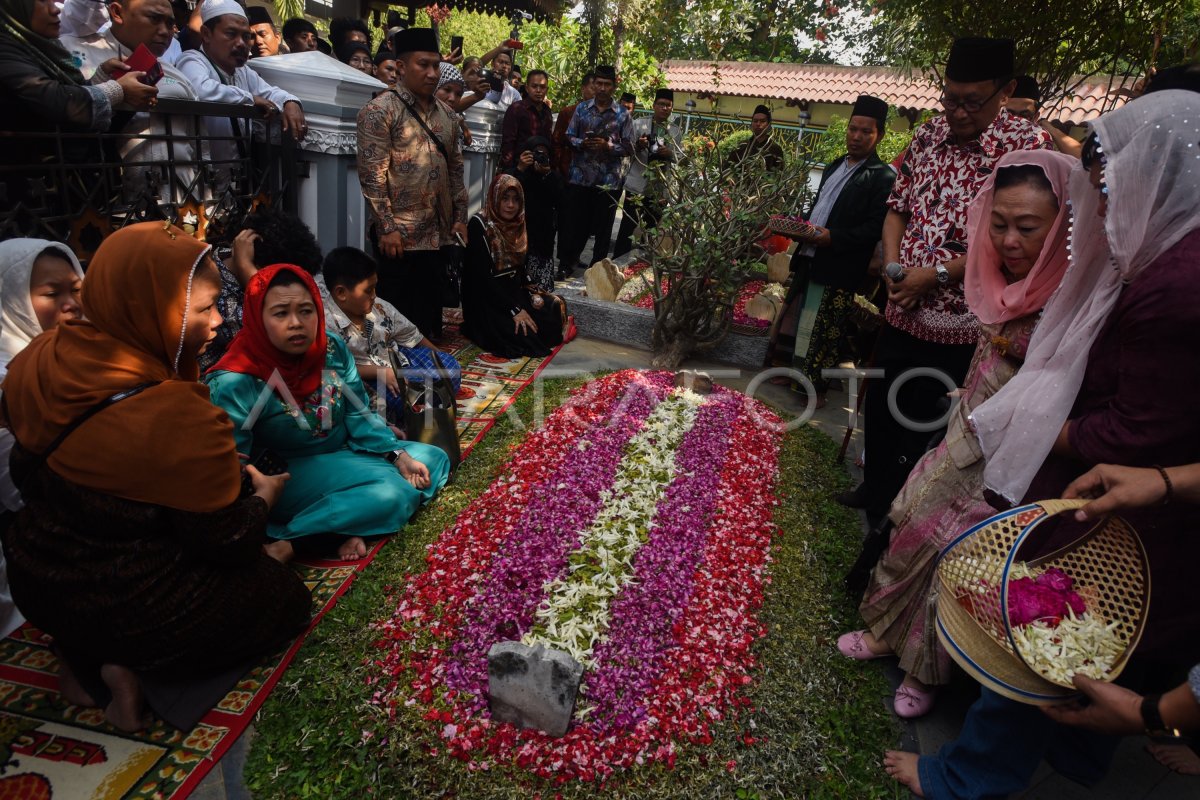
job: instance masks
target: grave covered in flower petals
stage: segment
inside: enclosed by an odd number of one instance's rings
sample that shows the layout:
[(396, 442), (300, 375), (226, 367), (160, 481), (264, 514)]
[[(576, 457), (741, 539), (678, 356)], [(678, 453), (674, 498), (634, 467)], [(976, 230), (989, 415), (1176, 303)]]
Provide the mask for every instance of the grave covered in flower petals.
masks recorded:
[[(755, 662), (751, 646), (767, 632), (757, 618), (768, 576), (781, 428), (777, 416), (757, 402), (720, 386), (705, 396), (676, 385), (673, 374), (624, 371), (584, 385), (517, 448), (500, 474), (429, 547), (425, 571), (410, 577), (390, 618), (380, 622), (372, 703), (389, 716), (415, 705), (448, 754), (465, 762), (468, 768), (524, 771), (557, 781), (597, 781), (656, 763), (672, 766), (681, 748), (702, 748), (712, 741), (714, 726), (745, 708)], [(495, 720), (489, 712), (488, 652), (501, 641), (567, 652), (585, 668), (567, 734), (560, 738)]]

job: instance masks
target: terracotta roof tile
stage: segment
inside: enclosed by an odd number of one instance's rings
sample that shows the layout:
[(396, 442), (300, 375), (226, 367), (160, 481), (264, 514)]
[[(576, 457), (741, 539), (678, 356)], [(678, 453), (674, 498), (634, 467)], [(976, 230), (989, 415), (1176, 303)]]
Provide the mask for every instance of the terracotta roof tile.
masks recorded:
[[(765, 62), (720, 62), (717, 66), (718, 80), (714, 82), (714, 65), (710, 62), (669, 60), (663, 64), (668, 85), (677, 91), (712, 92), (717, 94), (852, 105), (859, 94), (874, 94), (901, 108), (923, 110), (939, 110), (940, 88), (922, 75), (891, 67), (794, 64), (780, 64)], [(1131, 78), (1111, 82), (1102, 75), (1084, 81), (1053, 109), (1043, 109), (1043, 115), (1052, 120), (1080, 125), (1099, 116), (1113, 96), (1119, 104), (1125, 101), (1120, 91), (1133, 83)]]

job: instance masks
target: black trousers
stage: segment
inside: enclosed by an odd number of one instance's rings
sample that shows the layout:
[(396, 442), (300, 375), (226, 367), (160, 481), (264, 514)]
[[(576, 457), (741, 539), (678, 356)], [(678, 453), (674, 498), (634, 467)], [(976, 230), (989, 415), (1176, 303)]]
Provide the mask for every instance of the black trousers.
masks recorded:
[(377, 295), (392, 304), (406, 317), (415, 324), (424, 336), (432, 339), (440, 337), (442, 330), (442, 297), (445, 281), (445, 264), (440, 250), (405, 251), (400, 259), (394, 259), (383, 255), (379, 250), (375, 237), (372, 232), (372, 240), (379, 269), (378, 274)]
[[(937, 434), (945, 431), (945, 425), (936, 431), (912, 429), (905, 421), (930, 422), (944, 415), (949, 403), (946, 394), (953, 388), (962, 386), (976, 346), (972, 344), (948, 345), (925, 341), (885, 323), (880, 332), (875, 351), (874, 367), (885, 370), (883, 377), (870, 379), (865, 400), (865, 460), (864, 473), (867, 498), (866, 510), (870, 519), (877, 520), (884, 516), (917, 461)], [(946, 382), (933, 377), (906, 377), (905, 373), (920, 368), (936, 370), (946, 376)], [(889, 407), (888, 398), (892, 387), (899, 380), (902, 384), (896, 395), (896, 413)]]
[(595, 236), (591, 264), (608, 256), (613, 226), (620, 192), (597, 187), (586, 187), (569, 183), (566, 194), (566, 213), (571, 220), (565, 233), (560, 232), (559, 259), (561, 269), (572, 270), (576, 266), (589, 238)]
[(631, 194), (627, 192), (622, 209), (622, 221), (619, 227), (617, 238), (613, 248), (613, 258), (619, 258), (632, 250), (632, 235), (636, 227), (641, 227), (645, 231), (656, 226), (661, 216), (661, 210), (657, 202), (643, 194)]

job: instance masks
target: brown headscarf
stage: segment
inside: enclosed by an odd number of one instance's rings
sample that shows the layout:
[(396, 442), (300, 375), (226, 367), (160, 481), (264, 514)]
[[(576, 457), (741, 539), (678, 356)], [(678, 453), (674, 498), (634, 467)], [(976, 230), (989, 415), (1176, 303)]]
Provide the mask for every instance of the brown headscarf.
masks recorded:
[[(525, 221), (525, 202), (522, 184), (514, 177), (507, 174), (498, 174), (491, 185), (480, 217), (483, 223), (488, 246), (494, 262), (496, 272), (506, 272), (516, 269), (523, 269), (527, 250), (527, 237)], [(510, 189), (515, 190), (520, 201), (520, 211), (512, 221), (503, 221), (500, 216), (500, 203), (504, 193)]]
[(197, 512), (217, 511), (236, 501), (240, 490), (239, 464), (229, 417), (210, 402), (207, 388), (197, 382), (199, 371), (194, 357), (182, 353), (194, 274), (210, 248), (177, 228), (161, 223), (140, 223), (116, 231), (101, 244), (88, 268), (81, 301), (88, 319), (71, 320), (37, 338), (11, 362), (3, 387), (8, 421), (19, 444), (35, 453), (43, 451), (60, 431), (94, 405), (117, 392), (154, 380), (162, 383), (106, 409), (76, 429), (49, 458), (49, 467), (62, 478), (97, 491), (132, 500)]

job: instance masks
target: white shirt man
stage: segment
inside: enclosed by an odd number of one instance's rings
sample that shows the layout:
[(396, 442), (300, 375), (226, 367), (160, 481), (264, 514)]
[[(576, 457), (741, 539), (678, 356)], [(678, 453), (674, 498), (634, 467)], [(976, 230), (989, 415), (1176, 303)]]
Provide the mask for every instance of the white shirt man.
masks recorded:
[[(194, 88), (198, 100), (261, 107), (269, 116), (282, 111), (285, 128), (292, 129), (297, 139), (302, 138), (307, 130), (297, 97), (268, 83), (245, 64), (249, 57), (247, 36), (249, 31), (246, 14), (234, 0), (207, 0), (202, 7), (202, 37), (204, 44), (200, 50), (188, 50), (179, 58), (178, 66)], [(239, 157), (237, 146), (231, 139), (210, 142), (211, 156), (215, 162), (231, 162)], [(232, 137), (234, 131), (228, 117), (208, 117), (207, 122), (208, 133), (214, 137)], [(239, 119), (240, 135), (245, 135), (244, 121)]]
[[(112, 14), (106, 9), (105, 22), (99, 30), (88, 35), (62, 35), (59, 40), (72, 56), (84, 77), (88, 80), (107, 60), (127, 60), (139, 45), (144, 45), (158, 58), (163, 74), (157, 84), (158, 98), (196, 100), (196, 93), (183, 73), (166, 61), (167, 47), (175, 41), (171, 34), (174, 18), (169, 0), (126, 0), (112, 3)], [(170, 132), (177, 137), (171, 144), (170, 155), (175, 160), (171, 167), (161, 166), (129, 169), (123, 177), (127, 192), (136, 193), (148, 178), (161, 185), (174, 182), (173, 200), (180, 201), (183, 190), (193, 182), (195, 156), (191, 138), (195, 133), (194, 118), (180, 116), (172, 119)], [(159, 137), (165, 136), (168, 130), (164, 115), (138, 111), (125, 125), (122, 132), (130, 135), (118, 149), (124, 163), (166, 162), (169, 156), (168, 143)], [(90, 0), (68, 0), (67, 6), (98, 6)], [(148, 172), (157, 173), (157, 178), (149, 178)]]

